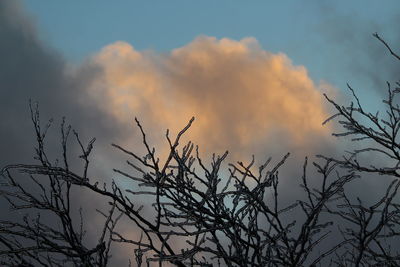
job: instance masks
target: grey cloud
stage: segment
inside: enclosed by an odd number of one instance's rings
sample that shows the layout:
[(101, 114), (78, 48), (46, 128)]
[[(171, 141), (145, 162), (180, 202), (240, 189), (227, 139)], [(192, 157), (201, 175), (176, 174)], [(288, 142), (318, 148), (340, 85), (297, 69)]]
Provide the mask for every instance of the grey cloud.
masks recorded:
[[(30, 120), (29, 99), (38, 102), (41, 115), (41, 121), (44, 125), (48, 119), (54, 118), (54, 125), (49, 131), (46, 149), (50, 155), (59, 157), (60, 147), (60, 124), (62, 116), (66, 116), (67, 120), (80, 134), (83, 140), (89, 140), (92, 136), (96, 136), (97, 140), (96, 146), (104, 148), (99, 152), (109, 153), (111, 149), (110, 141), (118, 138), (121, 128), (103, 112), (94, 106), (87, 95), (85, 89), (101, 72), (96, 66), (88, 62), (77, 67), (73, 70), (59, 53), (42, 41), (31, 19), (24, 12), (19, 1), (11, 0), (1, 0), (0, 5), (0, 120), (0, 169), (8, 164), (29, 163), (33, 162), (35, 139), (33, 126)], [(95, 205), (97, 198), (81, 190), (76, 192), (75, 199), (77, 204)], [(0, 215), (8, 217), (14, 215), (8, 209), (8, 205), (1, 200), (0, 205)], [(91, 218), (96, 218), (94, 210), (85, 214), (88, 220), (87, 225), (91, 224)], [(77, 155), (78, 151), (76, 146), (71, 146), (71, 155)], [(51, 223), (53, 218), (45, 218)], [(92, 175), (100, 174), (92, 171)], [(75, 161), (75, 167), (80, 166)]]

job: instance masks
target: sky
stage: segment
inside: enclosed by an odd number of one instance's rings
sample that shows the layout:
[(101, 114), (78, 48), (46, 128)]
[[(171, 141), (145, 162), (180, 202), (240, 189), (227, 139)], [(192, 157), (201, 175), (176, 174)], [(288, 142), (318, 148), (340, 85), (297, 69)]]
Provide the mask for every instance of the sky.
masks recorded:
[[(0, 155), (0, 165), (32, 161), (34, 137), (29, 115), (28, 99), (38, 102), (43, 121), (53, 117), (56, 124), (48, 138), (50, 154), (57, 156), (58, 126), (63, 115), (86, 141), (94, 135), (97, 139), (93, 175), (100, 175), (106, 182), (114, 166), (122, 166), (123, 157), (111, 149), (110, 142), (137, 148), (141, 141), (132, 123), (135, 116), (140, 119), (161, 156), (166, 154), (164, 131), (169, 128), (174, 135), (195, 115), (196, 120), (187, 137), (199, 145), (203, 156), (230, 150), (230, 160), (250, 159), (252, 153), (262, 160), (271, 155), (278, 158), (289, 151), (296, 155), (289, 168), (289, 173), (295, 172), (306, 155), (311, 156), (322, 152), (334, 155), (340, 154), (344, 145), (329, 135), (335, 130), (335, 125), (322, 126), (322, 122), (333, 112), (321, 94), (326, 93), (336, 99), (347, 102), (346, 82), (350, 84), (359, 92), (361, 100), (373, 110), (380, 106), (377, 100), (386, 93), (385, 81), (397, 81), (400, 68), (379, 42), (372, 37), (372, 33), (377, 32), (396, 48), (400, 40), (398, 29), (400, 6), (398, 1), (132, 1), (67, 1), (1, 0), (0, 5), (0, 116), (2, 124), (0, 131), (0, 148), (7, 152)], [(86, 196), (79, 196), (84, 201), (95, 201)]]
[[(108, 1), (70, 1), (62, 4), (52, 1), (23, 0), (22, 4), (33, 19), (40, 30), (40, 35), (46, 42), (59, 50), (69, 61), (78, 62), (99, 50), (103, 47), (118, 40), (127, 42), (139, 50), (154, 50), (164, 52), (183, 46), (201, 35), (238, 40), (247, 37), (255, 37), (264, 49), (273, 52), (282, 52), (288, 55), (295, 64), (305, 65), (313, 79), (331, 79), (333, 83), (341, 83), (341, 72), (331, 78), (327, 70), (330, 65), (340, 66), (344, 64), (343, 56), (329, 58), (329, 54), (341, 52), (338, 48), (346, 43), (351, 43), (353, 38), (361, 38), (372, 41), (370, 34), (378, 31), (389, 39), (396, 38), (396, 32), (391, 26), (398, 17), (398, 1), (394, 0), (382, 3), (378, 1), (253, 1), (133, 1), (123, 0), (110, 5)], [(330, 58), (329, 64), (323, 60)], [(354, 49), (364, 49), (359, 47)]]
[[(119, 1), (111, 5), (106, 1), (71, 1), (62, 4), (52, 1), (42, 1), (24, 0), (19, 2), (20, 8), (30, 20), (30, 25), (35, 28), (37, 38), (51, 50), (55, 50), (66, 64), (78, 68), (99, 55), (105, 48), (118, 42), (129, 44), (135, 52), (146, 54), (153, 61), (159, 60), (178, 48), (188, 47), (199, 38), (215, 38), (216, 42), (225, 39), (239, 42), (247, 38), (251, 38), (260, 51), (276, 54), (284, 54), (294, 66), (304, 66), (307, 76), (321, 91), (334, 88), (342, 92), (348, 82), (369, 94), (361, 94), (367, 103), (373, 105), (373, 100), (382, 90), (382, 82), (392, 79), (391, 74), (377, 75), (383, 72), (379, 63), (390, 65), (390, 58), (385, 58), (379, 43), (372, 38), (372, 32), (378, 32), (390, 41), (397, 41), (397, 33), (392, 26), (398, 19), (398, 1), (387, 1), (383, 4), (376, 1), (253, 1), (249, 3), (242, 1), (170, 1), (166, 2), (138, 1)], [(109, 86), (115, 90), (115, 83)], [(153, 63), (159, 67), (163, 64)], [(128, 116), (133, 113), (129, 109)]]

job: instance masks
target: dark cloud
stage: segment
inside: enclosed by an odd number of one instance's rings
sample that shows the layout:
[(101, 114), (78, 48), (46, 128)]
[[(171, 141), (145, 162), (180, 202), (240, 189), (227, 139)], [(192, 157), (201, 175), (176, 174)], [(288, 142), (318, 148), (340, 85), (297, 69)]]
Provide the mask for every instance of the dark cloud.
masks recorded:
[[(9, 0), (1, 0), (0, 5), (0, 118), (1, 123), (0, 132), (0, 169), (9, 164), (33, 162), (35, 139), (33, 126), (30, 120), (29, 99), (39, 103), (42, 125), (49, 119), (54, 117), (54, 124), (48, 135), (48, 139), (46, 149), (50, 155), (60, 157), (60, 130), (61, 116), (66, 116), (68, 122), (77, 130), (84, 141), (88, 141), (93, 135), (97, 138), (96, 145), (104, 149), (100, 152), (107, 153), (111, 150), (110, 144), (113, 137), (118, 138), (121, 129), (103, 112), (95, 107), (86, 93), (85, 89), (102, 72), (94, 65), (86, 62), (80, 66), (69, 66), (62, 56), (42, 41), (31, 19), (25, 15), (19, 1)], [(74, 200), (79, 204), (94, 205), (97, 198), (81, 190), (74, 193)], [(0, 214), (8, 219), (16, 213), (10, 213), (6, 203), (0, 201)], [(85, 215), (88, 220), (86, 225), (90, 227), (93, 218), (98, 219), (93, 212), (88, 211)], [(77, 155), (77, 146), (71, 146), (71, 155)], [(53, 221), (52, 217), (48, 218), (41, 217), (50, 223)], [(78, 162), (76, 160), (74, 167), (79, 168)], [(91, 175), (100, 174), (92, 171)]]
[(29, 117), (28, 99), (39, 102), (43, 120), (54, 117), (57, 129), (60, 117), (65, 115), (72, 124), (84, 134), (95, 134), (100, 140), (109, 139), (111, 132), (114, 136), (118, 134), (118, 126), (107, 119), (107, 115), (96, 109), (87, 96), (85, 89), (100, 72), (94, 65), (87, 64), (77, 67), (68, 67), (62, 56), (42, 42), (39, 38), (32, 21), (23, 14), (17, 1), (7, 1), (0, 1), (0, 88), (1, 96), (0, 100), (2, 125), (0, 135), (3, 152), (0, 157), (0, 161), (2, 165), (13, 162), (21, 162), (31, 158), (31, 153), (26, 153), (28, 147), (32, 149), (33, 139), (33, 129)]

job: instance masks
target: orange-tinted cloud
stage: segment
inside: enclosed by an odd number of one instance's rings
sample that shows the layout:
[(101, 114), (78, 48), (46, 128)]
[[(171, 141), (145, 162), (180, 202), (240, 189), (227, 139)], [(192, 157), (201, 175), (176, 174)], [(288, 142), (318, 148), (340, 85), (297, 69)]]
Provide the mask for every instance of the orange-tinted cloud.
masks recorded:
[(237, 154), (245, 153), (246, 156), (259, 149), (260, 144), (267, 146), (273, 142), (282, 142), (286, 145), (298, 147), (308, 147), (317, 137), (324, 136), (330, 131), (320, 123), (328, 117), (320, 90), (309, 77), (306, 68), (302, 66), (294, 66), (286, 55), (282, 53), (274, 54), (262, 49), (254, 38), (248, 38), (238, 41), (202, 36), (187, 45), (164, 54), (151, 51), (137, 51), (129, 43), (117, 42), (106, 47), (95, 56), (94, 61), (105, 71), (102, 79), (98, 80), (91, 90), (91, 94), (96, 97), (100, 105), (122, 123), (131, 124), (135, 115), (153, 131), (164, 132), (167, 127), (175, 134), (194, 115), (196, 120), (190, 132), (190, 139), (194, 141), (206, 152), (220, 152), (227, 148)]

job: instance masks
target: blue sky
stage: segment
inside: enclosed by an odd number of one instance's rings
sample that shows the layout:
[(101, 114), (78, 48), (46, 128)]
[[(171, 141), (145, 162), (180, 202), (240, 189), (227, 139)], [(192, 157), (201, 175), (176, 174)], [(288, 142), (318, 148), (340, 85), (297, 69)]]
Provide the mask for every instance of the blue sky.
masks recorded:
[[(139, 50), (152, 49), (159, 51), (167, 51), (185, 45), (201, 34), (220, 38), (226, 37), (238, 40), (247, 37), (255, 37), (265, 50), (276, 52), (285, 52), (296, 64), (305, 65), (315, 80), (326, 79), (340, 87), (345, 81), (340, 77), (347, 78), (346, 71), (342, 73), (329, 66), (340, 66), (345, 64), (342, 56), (332, 57), (332, 53), (342, 53), (340, 47), (346, 44), (345, 36), (335, 36), (330, 30), (337, 23), (350, 30), (354, 30), (354, 35), (369, 38), (371, 42), (375, 42), (369, 35), (377, 30), (390, 40), (398, 32), (391, 26), (400, 9), (398, 1), (194, 1), (115, 1), (111, 4), (107, 1), (68, 1), (64, 2), (44, 0), (43, 1), (23, 0), (27, 12), (35, 19), (42, 39), (60, 51), (70, 61), (79, 62), (85, 57), (98, 51), (103, 47), (118, 40), (126, 41)], [(338, 40), (331, 42), (332, 38)], [(334, 75), (328, 73), (335, 71)]]
[[(290, 123), (282, 125), (297, 107), (295, 116), (312, 106), (316, 108), (311, 115), (306, 112), (293, 119), (298, 122), (315, 115), (315, 126), (321, 126), (321, 121), (328, 115), (323, 112), (320, 103), (327, 104), (324, 99), (316, 101), (313, 97), (314, 93), (322, 96), (321, 80), (339, 90), (335, 97), (349, 92), (345, 90), (347, 81), (355, 88), (362, 100), (374, 113), (386, 91), (386, 81), (396, 82), (400, 68), (379, 42), (372, 37), (372, 33), (378, 32), (396, 49), (400, 39), (398, 31), (400, 5), (398, 1), (178, 1), (78, 1), (22, 0), (18, 1), (6, 1), (10, 16), (21, 20), (22, 29), (14, 28), (11, 20), (6, 20), (5, 38), (11, 40), (4, 47), (3, 52), (17, 68), (5, 78), (10, 85), (10, 95), (23, 107), (29, 97), (58, 109), (61, 115), (75, 118), (75, 107), (68, 111), (68, 106), (86, 104), (88, 118), (99, 116), (112, 137), (116, 128), (127, 133), (125, 125), (129, 125), (129, 118), (137, 115), (155, 125), (160, 116), (170, 116), (166, 123), (152, 132), (162, 132), (168, 127), (179, 127), (192, 115), (203, 118), (203, 127), (209, 117), (213, 117), (220, 130), (220, 137), (228, 140), (227, 146), (246, 141), (246, 135), (226, 137), (226, 133), (241, 133), (255, 127), (248, 118), (255, 118), (257, 114), (261, 114), (258, 122), (268, 118), (264, 127), (257, 127), (266, 133), (276, 126), (289, 127), (292, 134), (299, 131)], [(188, 70), (204, 67), (200, 61), (193, 66), (181, 64), (202, 50), (212, 52), (221, 61), (213, 74), (204, 77)], [(259, 44), (262, 50), (254, 50), (248, 47), (250, 52), (243, 58), (239, 53), (232, 60), (223, 53), (226, 46), (243, 47), (248, 45), (239, 41), (247, 37), (253, 37)], [(263, 56), (264, 51), (274, 54), (283, 53), (292, 61), (295, 67), (280, 60), (280, 67), (287, 71), (288, 77), (271, 67), (273, 62)], [(209, 109), (204, 113), (203, 99), (198, 97), (198, 92), (202, 90), (214, 99), (225, 98), (226, 110), (221, 110), (219, 101), (204, 103)], [(283, 103), (272, 102), (269, 109), (259, 109), (253, 104), (263, 96), (267, 102), (283, 92), (279, 99)], [(59, 62), (65, 62), (79, 70), (75, 77), (65, 76), (64, 66)], [(173, 110), (169, 106), (180, 107), (181, 103), (175, 103), (179, 97), (188, 97), (187, 104), (182, 110)], [(270, 118), (270, 114), (286, 105), (287, 110), (275, 118)], [(307, 72), (298, 80), (296, 66), (304, 66)], [(159, 98), (159, 113), (149, 107)], [(182, 48), (184, 53), (177, 56), (169, 52), (177, 48)], [(248, 151), (256, 150), (260, 147), (258, 141), (248, 147)], [(114, 59), (104, 51), (105, 46), (116, 53)], [(106, 73), (119, 73), (121, 80), (117, 81)], [(259, 132), (259, 141), (266, 144), (271, 141), (262, 139), (264, 132)], [(120, 121), (125, 106), (128, 113), (125, 121)], [(177, 69), (186, 76), (169, 76)], [(239, 77), (244, 75), (248, 77), (243, 88)], [(92, 91), (92, 87), (107, 88), (103, 92)], [(16, 2), (23, 10), (14, 15)], [(76, 122), (85, 124), (87, 120), (76, 116)], [(233, 43), (218, 43), (223, 38), (229, 38)], [(96, 69), (86, 64), (96, 59)], [(239, 127), (236, 121), (240, 115), (244, 124)], [(248, 104), (241, 113), (240, 106), (245, 100)], [(128, 60), (120, 53), (123, 49), (130, 56)], [(217, 39), (198, 39), (199, 36), (215, 37)], [(311, 86), (306, 85), (308, 77), (315, 83)], [(96, 75), (98, 67), (104, 71), (103, 75)], [(54, 104), (53, 98), (60, 98), (61, 104)], [(103, 119), (102, 111), (112, 118)], [(28, 65), (23, 55), (30, 55)], [(259, 61), (249, 61), (254, 54)], [(176, 88), (176, 98), (169, 98)], [(260, 75), (265, 68), (272, 72)], [(71, 98), (66, 102), (64, 92)], [(82, 92), (89, 95), (82, 100)], [(9, 109), (15, 109), (12, 100)], [(138, 55), (144, 60), (136, 60)], [(142, 101), (138, 108), (137, 101)], [(9, 66), (6, 59), (4, 65)]]
[[(105, 99), (86, 99), (102, 107), (113, 98), (115, 106), (105, 107), (107, 113), (122, 106), (120, 100), (109, 96), (126, 97), (126, 92), (118, 92), (128, 83), (129, 90), (128, 95), (135, 97), (124, 104), (130, 106), (142, 97), (151, 104), (156, 96), (163, 95), (169, 102), (170, 84), (179, 89), (178, 96), (190, 95), (191, 102), (187, 108), (185, 117), (199, 112), (192, 108), (203, 104), (194, 100), (201, 89), (196, 86), (204, 84), (213, 89), (209, 93), (213, 99), (222, 96), (231, 96), (231, 106), (241, 105), (240, 92), (248, 93), (248, 102), (257, 101), (252, 91), (255, 87), (268, 101), (283, 90), (288, 94), (280, 97), (290, 106), (294, 103), (300, 107), (304, 101), (300, 96), (290, 104), (288, 99), (305, 87), (321, 95), (319, 81), (324, 81), (343, 92), (348, 82), (356, 89), (363, 101), (374, 110), (386, 89), (386, 81), (394, 81), (398, 79), (399, 68), (382, 45), (372, 37), (372, 32), (378, 32), (395, 48), (400, 38), (396, 25), (400, 23), (398, 1), (338, 1), (121, 1), (78, 1), (23, 0), (19, 1), (6, 1), (6, 14), (21, 20), (22, 29), (13, 27), (12, 20), (7, 20), (5, 35), (10, 44), (4, 46), (3, 52), (17, 68), (5, 78), (14, 92), (17, 85), (22, 92), (18, 94), (10, 93), (14, 96), (35, 97), (39, 101), (48, 103), (47, 96), (51, 92), (65, 99), (57, 90), (73, 87), (76, 91), (70, 90), (71, 101), (79, 102), (80, 92), (90, 92), (94, 83), (105, 82), (99, 86), (108, 89), (104, 92), (97, 92)], [(190, 73), (188, 67), (181, 63), (202, 50), (211, 52), (222, 61), (212, 75), (202, 77)], [(297, 69), (280, 60), (281, 67), (292, 77), (291, 85), (288, 78), (272, 67), (271, 62), (263, 56), (263, 51), (274, 54), (283, 53), (292, 61), (294, 66), (304, 66), (307, 73), (302, 76), (306, 79), (311, 78), (314, 84), (310, 87), (296, 77)], [(226, 118), (219, 118), (228, 128), (221, 128), (221, 132), (234, 132), (231, 128), (235, 108), (220, 111), (218, 102), (211, 104), (210, 114), (225, 114)], [(228, 47), (246, 47), (249, 52), (244, 59), (239, 53), (235, 57), (234, 66), (223, 50)], [(76, 66), (80, 74), (76, 77), (66, 77), (62, 61)], [(250, 36), (259, 42), (261, 50), (253, 50), (240, 40)], [(95, 65), (104, 71), (106, 76), (94, 76), (95, 68), (86, 66), (86, 61), (100, 58)], [(119, 81), (107, 77), (107, 71), (125, 76)], [(101, 52), (106, 46), (118, 54), (112, 59), (106, 52)], [(239, 76), (245, 73), (250, 77), (243, 88)], [(248, 108), (249, 114), (243, 117), (243, 121), (261, 111)], [(168, 76), (177, 69), (188, 76), (182, 77)], [(271, 70), (272, 80), (266, 75), (257, 75), (266, 68)], [(179, 56), (169, 52), (177, 48), (183, 48), (184, 53)], [(132, 80), (136, 76), (151, 78), (151, 82)], [(136, 108), (129, 109), (129, 116), (145, 111)], [(125, 63), (125, 58), (118, 55), (123, 49), (131, 58)], [(260, 61), (249, 64), (251, 55), (255, 55)], [(223, 38), (229, 38), (233, 43), (217, 43)], [(14, 15), (16, 2), (23, 10)], [(227, 76), (230, 70), (235, 75), (236, 81)], [(161, 76), (163, 80), (160, 86), (153, 88)], [(199, 36), (215, 37), (216, 39), (198, 39)], [(142, 55), (143, 61), (137, 61), (135, 55)], [(155, 95), (141, 95), (142, 92), (153, 92)], [(30, 55), (30, 63), (21, 55)], [(40, 76), (48, 71), (55, 71), (50, 75)], [(43, 98), (36, 93), (43, 88)], [(199, 60), (195, 68), (204, 67)], [(23, 103), (24, 99), (18, 97), (17, 102)], [(275, 102), (276, 108), (281, 108), (281, 104)], [(30, 23), (37, 31), (31, 31)], [(167, 110), (170, 103), (164, 103)], [(246, 126), (236, 130), (241, 132)]]

